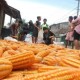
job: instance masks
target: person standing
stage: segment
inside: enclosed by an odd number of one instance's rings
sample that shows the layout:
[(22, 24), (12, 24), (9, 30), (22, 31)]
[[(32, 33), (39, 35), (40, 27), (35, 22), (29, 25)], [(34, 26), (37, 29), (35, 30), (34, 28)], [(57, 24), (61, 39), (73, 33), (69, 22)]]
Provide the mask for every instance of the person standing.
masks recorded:
[(66, 41), (66, 47), (65, 45), (66, 49), (68, 45), (71, 44), (73, 49), (73, 39), (74, 41), (73, 34), (74, 31), (72, 23), (73, 19), (73, 17), (71, 15), (69, 18), (69, 25), (68, 32), (65, 39)]
[(41, 26), (41, 30), (40, 28), (39, 35), (38, 42), (42, 42), (43, 40), (43, 30), (44, 28), (48, 28), (47, 19), (45, 17), (43, 20), (43, 24)]
[(74, 39), (74, 43), (75, 49), (80, 49), (79, 43), (80, 37), (80, 16), (71, 23), (74, 25), (75, 25), (74, 28), (74, 35), (73, 33)]
[(24, 41), (25, 40), (25, 36), (29, 33), (29, 28), (27, 23), (24, 23), (22, 27), (21, 31), (19, 31), (18, 40), (20, 41)]
[(33, 21), (31, 19), (29, 22), (29, 32), (32, 36), (33, 33), (34, 27)]
[(18, 29), (20, 25), (20, 21), (16, 20), (15, 23), (14, 23), (10, 26), (11, 30), (12, 36), (16, 36), (18, 33)]
[(34, 27), (32, 37), (32, 41), (33, 43), (37, 43), (38, 39), (38, 35), (40, 28), (41, 30), (41, 25), (40, 20), (41, 22), (41, 16), (38, 16), (37, 19), (36, 24), (35, 22)]
[(47, 19), (43, 19), (42, 29), (46, 27), (47, 28), (48, 28)]

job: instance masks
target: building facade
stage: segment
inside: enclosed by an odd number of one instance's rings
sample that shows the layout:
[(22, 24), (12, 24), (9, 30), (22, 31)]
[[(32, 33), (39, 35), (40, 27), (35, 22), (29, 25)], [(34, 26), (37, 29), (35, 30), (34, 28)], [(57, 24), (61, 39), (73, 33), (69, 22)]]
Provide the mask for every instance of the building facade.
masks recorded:
[(61, 22), (63, 23), (54, 24), (50, 26), (51, 31), (57, 36), (59, 36), (61, 34), (66, 34), (68, 31), (68, 22)]

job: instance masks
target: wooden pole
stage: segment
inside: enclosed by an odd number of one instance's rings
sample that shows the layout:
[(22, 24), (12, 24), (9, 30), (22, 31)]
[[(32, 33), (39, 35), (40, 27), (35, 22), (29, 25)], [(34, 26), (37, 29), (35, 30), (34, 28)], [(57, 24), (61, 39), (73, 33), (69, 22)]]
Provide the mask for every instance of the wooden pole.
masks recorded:
[(12, 23), (12, 17), (10, 15), (10, 26)]
[(3, 7), (1, 7), (0, 12), (0, 38), (1, 36), (1, 30), (4, 24), (5, 15)]
[(78, 1), (77, 10), (77, 18), (79, 16), (79, 12), (80, 0), (75, 0)]

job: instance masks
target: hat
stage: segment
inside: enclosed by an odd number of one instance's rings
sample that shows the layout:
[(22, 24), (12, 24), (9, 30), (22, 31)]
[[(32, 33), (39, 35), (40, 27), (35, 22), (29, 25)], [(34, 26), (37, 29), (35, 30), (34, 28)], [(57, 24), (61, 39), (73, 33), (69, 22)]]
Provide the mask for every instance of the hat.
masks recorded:
[(48, 30), (48, 28), (46, 27), (44, 27), (43, 30)]

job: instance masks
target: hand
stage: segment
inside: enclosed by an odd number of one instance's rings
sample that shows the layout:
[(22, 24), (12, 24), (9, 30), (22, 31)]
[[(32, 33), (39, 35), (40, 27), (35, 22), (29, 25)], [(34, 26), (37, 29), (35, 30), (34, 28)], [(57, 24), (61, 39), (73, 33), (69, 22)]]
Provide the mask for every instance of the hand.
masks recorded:
[(48, 37), (51, 38), (55, 38), (52, 36)]
[(38, 26), (38, 31), (40, 31), (40, 28)]

